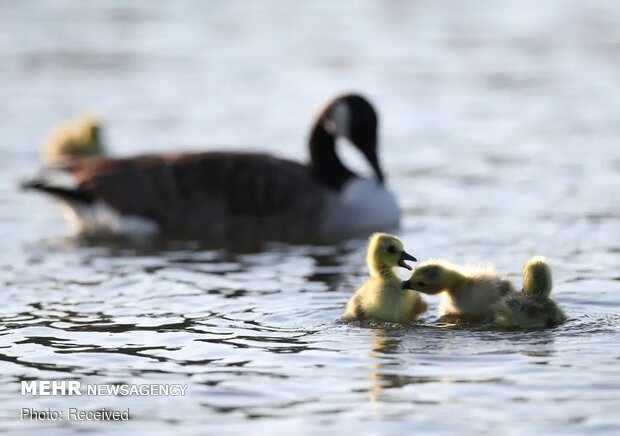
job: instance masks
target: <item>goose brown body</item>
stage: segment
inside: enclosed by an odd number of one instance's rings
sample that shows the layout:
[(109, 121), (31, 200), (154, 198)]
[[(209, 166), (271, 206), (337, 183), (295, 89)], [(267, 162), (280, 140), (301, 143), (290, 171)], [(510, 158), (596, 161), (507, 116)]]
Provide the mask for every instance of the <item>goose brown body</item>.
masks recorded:
[(72, 162), (64, 167), (75, 176), (78, 188), (74, 191), (84, 196), (85, 201), (102, 201), (126, 215), (147, 217), (155, 222), (163, 232), (170, 234), (206, 235), (241, 238), (255, 234), (267, 234), (275, 238), (281, 235), (300, 236), (310, 228), (317, 226), (327, 190), (316, 183), (306, 167), (295, 162), (260, 154), (211, 152), (164, 155), (146, 155), (128, 159), (91, 159)]

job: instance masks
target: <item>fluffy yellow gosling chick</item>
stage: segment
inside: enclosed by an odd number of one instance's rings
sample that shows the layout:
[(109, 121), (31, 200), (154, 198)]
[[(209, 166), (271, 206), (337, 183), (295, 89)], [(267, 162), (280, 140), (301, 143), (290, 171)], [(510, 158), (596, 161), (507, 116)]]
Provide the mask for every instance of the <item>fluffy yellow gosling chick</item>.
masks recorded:
[(567, 320), (564, 312), (550, 296), (552, 285), (551, 270), (545, 258), (537, 256), (526, 262), (523, 268), (523, 289), (521, 293), (513, 296), (508, 296), (498, 303), (496, 310), (495, 321), (500, 326), (511, 328), (538, 328), (555, 326), (563, 323)]
[(90, 117), (83, 118), (65, 121), (59, 124), (52, 130), (47, 139), (42, 151), (44, 163), (48, 165), (56, 165), (69, 161), (67, 160), (96, 156), (105, 154), (105, 149), (101, 137), (101, 124), (98, 119)]
[(414, 270), (410, 279), (403, 283), (404, 287), (430, 295), (441, 294), (438, 313), (442, 321), (460, 321), (477, 322), (493, 320), (493, 306), (502, 298), (515, 291), (512, 284), (498, 274), (491, 265), (458, 265), (442, 260), (430, 260), (423, 263)]
[(367, 280), (350, 299), (342, 319), (346, 321), (357, 320), (372, 320), (404, 323), (417, 320), (418, 316), (427, 309), (427, 305), (416, 292), (403, 288), (402, 281), (392, 269), (398, 266), (410, 269), (412, 268), (404, 262), (408, 260), (416, 262), (416, 258), (405, 252), (402, 241), (395, 236), (383, 233), (376, 233), (371, 236), (367, 251), (367, 264), (371, 275)]

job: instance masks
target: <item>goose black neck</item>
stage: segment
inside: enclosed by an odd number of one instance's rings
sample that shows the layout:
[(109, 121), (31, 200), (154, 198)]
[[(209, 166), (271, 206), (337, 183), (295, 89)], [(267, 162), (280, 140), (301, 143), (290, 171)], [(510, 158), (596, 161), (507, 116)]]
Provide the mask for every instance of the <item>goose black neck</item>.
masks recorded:
[(332, 189), (339, 191), (349, 179), (356, 175), (343, 165), (336, 152), (335, 147), (335, 137), (325, 129), (321, 123), (317, 123), (310, 137), (310, 166), (312, 174), (318, 181)]

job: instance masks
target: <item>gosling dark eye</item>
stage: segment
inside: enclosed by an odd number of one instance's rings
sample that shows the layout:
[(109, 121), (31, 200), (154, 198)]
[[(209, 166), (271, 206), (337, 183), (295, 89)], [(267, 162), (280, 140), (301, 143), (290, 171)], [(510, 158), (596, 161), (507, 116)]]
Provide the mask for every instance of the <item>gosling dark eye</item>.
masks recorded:
[(391, 245), (387, 247), (387, 251), (390, 253), (395, 253), (396, 251), (396, 247), (392, 245)]

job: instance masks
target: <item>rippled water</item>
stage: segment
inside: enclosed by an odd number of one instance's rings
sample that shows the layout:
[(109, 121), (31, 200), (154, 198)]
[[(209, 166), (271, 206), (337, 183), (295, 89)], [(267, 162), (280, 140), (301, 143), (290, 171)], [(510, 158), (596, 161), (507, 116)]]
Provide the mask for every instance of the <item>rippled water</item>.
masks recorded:
[[(0, 317), (0, 430), (28, 433), (34, 430), (206, 433), (351, 432), (359, 433), (448, 432), (495, 434), (619, 432), (620, 395), (620, 152), (620, 5), (612, 1), (576, 1), (474, 2), (393, 1), (293, 2), (284, 0), (267, 2), (84, 2), (0, 2), (0, 117)], [(36, 171), (40, 141), (53, 123), (86, 111), (99, 111), (108, 122), (107, 138), (114, 153), (128, 154), (140, 151), (215, 148), (267, 149), (292, 158), (306, 158), (305, 140), (311, 117), (325, 98), (345, 90), (360, 90), (373, 99), (382, 116), (382, 161), (406, 214), (401, 234), (409, 250), (419, 258), (441, 256), (460, 261), (492, 261), (518, 281), (522, 263), (535, 253), (548, 256), (554, 269), (555, 295), (571, 319), (564, 326), (544, 331), (517, 332), (443, 328), (433, 324), (436, 299), (421, 324), (409, 327), (344, 325), (336, 321), (348, 298), (364, 277), (364, 239), (319, 246), (278, 244), (226, 249), (205, 247), (191, 242), (78, 241), (67, 238), (66, 227), (54, 204), (40, 195), (17, 192), (16, 183)], [(30, 379), (78, 379), (85, 383), (188, 383), (184, 397), (21, 397), (19, 380)], [(20, 422), (20, 408), (130, 409), (130, 422)], [(347, 158), (359, 165), (357, 155), (347, 152)]]

